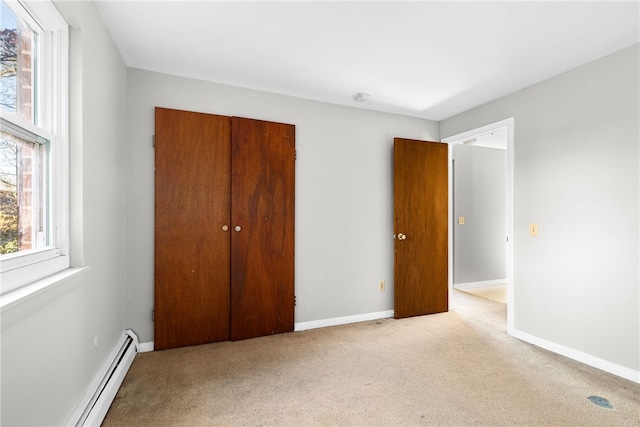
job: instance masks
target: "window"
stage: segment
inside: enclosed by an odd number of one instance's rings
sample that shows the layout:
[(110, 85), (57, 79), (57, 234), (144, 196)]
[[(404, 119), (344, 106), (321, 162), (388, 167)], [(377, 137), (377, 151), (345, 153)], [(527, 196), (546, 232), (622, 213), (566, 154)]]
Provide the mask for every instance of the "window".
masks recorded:
[(50, 1), (22, 2), (15, 0), (1, 0), (0, 59), (0, 267), (2, 294), (68, 268), (68, 162), (67, 120), (68, 90), (68, 26)]

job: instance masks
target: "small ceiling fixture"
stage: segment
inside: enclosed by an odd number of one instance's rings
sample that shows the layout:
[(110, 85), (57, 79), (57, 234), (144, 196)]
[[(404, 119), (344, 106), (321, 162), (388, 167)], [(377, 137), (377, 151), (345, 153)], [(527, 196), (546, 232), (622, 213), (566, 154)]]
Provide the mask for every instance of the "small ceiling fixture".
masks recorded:
[(354, 100), (360, 103), (364, 102), (370, 95), (365, 93), (358, 93), (353, 96), (353, 98)]

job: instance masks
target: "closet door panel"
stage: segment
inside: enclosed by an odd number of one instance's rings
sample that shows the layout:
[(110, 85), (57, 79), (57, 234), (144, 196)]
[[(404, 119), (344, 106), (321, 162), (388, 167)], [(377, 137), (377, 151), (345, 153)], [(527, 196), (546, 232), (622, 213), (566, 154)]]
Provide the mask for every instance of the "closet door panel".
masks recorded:
[(295, 126), (234, 117), (232, 121), (232, 190), (231, 297), (231, 339), (236, 340), (292, 331), (294, 326), (294, 197), (295, 165)]
[(155, 298), (155, 350), (226, 340), (230, 338), (230, 230), (223, 232), (223, 226), (230, 226), (230, 179), (231, 117), (156, 108), (155, 153)]

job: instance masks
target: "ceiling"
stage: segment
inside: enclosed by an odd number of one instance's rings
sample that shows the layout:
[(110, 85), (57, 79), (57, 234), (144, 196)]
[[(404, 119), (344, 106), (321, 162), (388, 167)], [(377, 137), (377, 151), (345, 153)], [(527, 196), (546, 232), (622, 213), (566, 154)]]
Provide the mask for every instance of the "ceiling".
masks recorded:
[[(403, 2), (257, 1), (110, 1), (97, 1), (100, 14), (127, 66), (325, 102), (394, 113), (440, 121), (631, 45), (640, 41), (640, 2), (576, 1), (495, 2), (423, 1)], [(352, 98), (360, 92), (370, 95), (360, 104)]]

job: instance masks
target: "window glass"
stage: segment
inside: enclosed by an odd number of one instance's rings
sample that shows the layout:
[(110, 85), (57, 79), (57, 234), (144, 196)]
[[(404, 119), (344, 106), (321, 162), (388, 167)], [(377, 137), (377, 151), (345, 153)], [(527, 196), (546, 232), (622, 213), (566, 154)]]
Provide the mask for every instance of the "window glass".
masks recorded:
[(49, 240), (46, 217), (48, 212), (46, 200), (46, 149), (48, 144), (37, 143), (19, 137), (3, 130), (0, 135), (0, 255), (46, 247)]
[(2, 109), (16, 113), (28, 122), (35, 123), (36, 93), (36, 71), (37, 33), (3, 1), (1, 6), (0, 51), (0, 105)]

